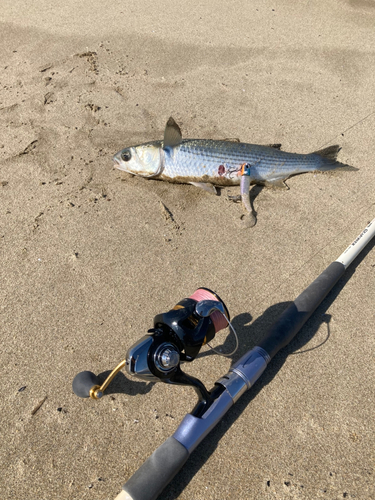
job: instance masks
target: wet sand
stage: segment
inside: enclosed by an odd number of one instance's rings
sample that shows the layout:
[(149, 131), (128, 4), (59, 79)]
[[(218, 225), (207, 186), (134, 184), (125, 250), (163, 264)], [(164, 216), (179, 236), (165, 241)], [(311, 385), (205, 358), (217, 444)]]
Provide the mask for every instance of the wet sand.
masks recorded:
[[(153, 385), (119, 376), (101, 401), (78, 399), (71, 390), (72, 379), (83, 369), (104, 375), (125, 357), (127, 349), (153, 326), (153, 318), (202, 286), (214, 289), (225, 300), (241, 343), (234, 360), (258, 342), (267, 328), (296, 296), (339, 255), (375, 215), (374, 133), (375, 129), (375, 3), (370, 0), (303, 3), (241, 2), (127, 2), (69, 1), (55, 8), (45, 0), (33, 2), (3, 0), (0, 10), (0, 243), (2, 262), (0, 272), (2, 397), (1, 402), (1, 498), (113, 500), (126, 480), (162, 442), (173, 433), (184, 415), (195, 406), (194, 390), (161, 384)], [(373, 242), (354, 264), (292, 344), (279, 353), (255, 387), (244, 396), (199, 447), (160, 498), (190, 500), (374, 499), (374, 355), (375, 250)], [(343, 146), (338, 159), (360, 170), (332, 175), (300, 175), (288, 180), (289, 191), (251, 188), (258, 222), (253, 229), (242, 228), (243, 207), (228, 200), (239, 188), (222, 189), (218, 197), (188, 185), (177, 185), (134, 177), (114, 169), (111, 157), (122, 147), (161, 138), (169, 115), (179, 123), (184, 137), (217, 139), (234, 138), (259, 144), (282, 143), (282, 150), (306, 153), (337, 143)], [(209, 387), (227, 371), (233, 360), (219, 357), (204, 347), (203, 354), (186, 369)], [(231, 349), (232, 337), (225, 330), (213, 342)]]

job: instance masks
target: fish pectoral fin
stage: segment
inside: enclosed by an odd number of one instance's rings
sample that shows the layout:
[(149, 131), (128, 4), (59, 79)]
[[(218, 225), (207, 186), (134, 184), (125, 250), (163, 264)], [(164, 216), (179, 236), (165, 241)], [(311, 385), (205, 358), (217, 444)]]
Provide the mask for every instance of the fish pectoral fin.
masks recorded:
[(278, 180), (274, 180), (268, 181), (270, 180), (265, 181), (264, 185), (267, 187), (274, 188), (282, 189), (285, 190), (289, 190), (289, 188), (285, 182), (285, 181), (281, 179), (276, 179)]
[(242, 201), (242, 199), (241, 195), (230, 195), (228, 194), (227, 196), (228, 200), (233, 202), (237, 203)]
[(193, 182), (188, 183), (202, 189), (212, 194), (217, 194), (217, 191), (214, 185), (207, 183)]
[(166, 125), (164, 135), (163, 148), (170, 147), (174, 147), (179, 145), (182, 141), (182, 136), (181, 131), (178, 125), (172, 117), (170, 117)]

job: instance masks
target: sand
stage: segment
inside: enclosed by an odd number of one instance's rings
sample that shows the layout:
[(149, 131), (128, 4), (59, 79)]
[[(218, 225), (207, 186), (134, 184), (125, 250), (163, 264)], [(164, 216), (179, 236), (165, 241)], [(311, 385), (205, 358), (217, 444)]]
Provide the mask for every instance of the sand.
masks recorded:
[[(2, 0), (0, 8), (0, 219), (1, 375), (1, 499), (114, 499), (122, 485), (143, 462), (176, 429), (181, 419), (196, 403), (193, 389), (141, 382), (120, 375), (101, 402), (77, 398), (70, 387), (75, 374), (86, 369), (102, 375), (123, 359), (128, 348), (152, 327), (154, 314), (166, 311), (201, 285), (216, 290), (226, 303), (241, 341), (235, 360), (258, 341), (278, 315), (346, 247), (375, 215), (374, 133), (375, 129), (375, 3), (370, 0), (345, 0), (309, 2), (267, 1), (200, 2), (100, 1), (63, 2)], [(374, 354), (375, 250), (371, 243), (291, 345), (278, 355), (253, 390), (245, 395), (195, 452), (160, 498), (168, 500), (251, 499), (255, 500), (374, 498)], [(260, 144), (282, 143), (284, 150), (306, 153), (337, 142), (342, 146), (339, 159), (360, 169), (335, 175), (301, 175), (288, 180), (289, 190), (251, 189), (258, 221), (254, 229), (242, 229), (243, 207), (228, 200), (228, 194), (238, 194), (238, 188), (224, 189), (216, 197), (189, 185), (175, 185), (134, 177), (113, 168), (112, 155), (125, 146), (161, 138), (169, 115), (180, 124), (184, 137), (224, 139), (229, 137)], [(209, 387), (228, 370), (233, 360), (214, 355), (205, 347), (202, 355), (187, 369)], [(213, 343), (230, 348), (232, 340), (226, 330)], [(163, 204), (173, 216), (167, 218)]]

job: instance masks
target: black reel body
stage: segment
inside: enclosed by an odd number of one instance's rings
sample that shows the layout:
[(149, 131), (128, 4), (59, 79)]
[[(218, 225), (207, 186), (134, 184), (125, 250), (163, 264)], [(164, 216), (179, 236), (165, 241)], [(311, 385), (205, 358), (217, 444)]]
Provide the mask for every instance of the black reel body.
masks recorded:
[(82, 372), (75, 377), (73, 384), (73, 390), (80, 397), (91, 397), (95, 399), (102, 397), (104, 391), (119, 370), (125, 366), (127, 373), (132, 376), (148, 381), (161, 381), (165, 383), (192, 386), (197, 392), (199, 399), (199, 404), (205, 405), (210, 399), (210, 395), (201, 381), (181, 371), (181, 363), (194, 361), (202, 346), (213, 339), (218, 331), (227, 326), (229, 319), (229, 314), (225, 305), (218, 296), (208, 289), (200, 288), (191, 297), (183, 299), (177, 304), (170, 311), (156, 315), (154, 319), (154, 328), (151, 329), (128, 350), (125, 361), (121, 362), (101, 386), (97, 384), (89, 388), (91, 380), (97, 382), (95, 375), (91, 376), (86, 375), (92, 372)]
[(211, 317), (200, 317), (196, 312), (197, 301), (189, 298), (182, 300), (170, 311), (156, 315), (154, 319), (154, 328), (149, 330), (147, 335), (142, 338), (128, 350), (126, 358), (126, 369), (129, 375), (148, 380), (161, 381), (168, 383), (178, 383), (175, 379), (177, 374), (181, 374), (180, 363), (193, 361), (198, 354), (203, 344), (213, 339), (215, 335), (215, 327)]
[(154, 327), (155, 331), (161, 331), (172, 341), (174, 341), (181, 351), (181, 361), (193, 361), (198, 354), (202, 346), (213, 339), (215, 335), (215, 327), (213, 321), (210, 316), (206, 317), (201, 317), (196, 311), (197, 300), (186, 298), (181, 301), (171, 310), (166, 313), (158, 314), (154, 319)]

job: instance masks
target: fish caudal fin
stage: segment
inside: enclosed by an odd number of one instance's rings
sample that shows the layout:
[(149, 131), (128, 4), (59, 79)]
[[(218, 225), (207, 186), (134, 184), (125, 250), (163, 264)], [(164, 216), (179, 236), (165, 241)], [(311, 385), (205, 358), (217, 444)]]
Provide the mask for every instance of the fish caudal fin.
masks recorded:
[(317, 169), (320, 171), (327, 171), (337, 169), (341, 171), (357, 171), (358, 168), (345, 164), (341, 163), (342, 162), (337, 161), (337, 156), (341, 148), (339, 145), (333, 145), (326, 148), (316, 151), (312, 153), (318, 155), (325, 160), (323, 164)]
[(326, 158), (330, 160), (335, 160), (336, 162), (337, 156), (341, 148), (339, 145), (334, 145), (323, 149), (313, 152), (313, 154), (316, 154), (324, 158)]

